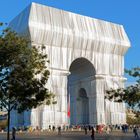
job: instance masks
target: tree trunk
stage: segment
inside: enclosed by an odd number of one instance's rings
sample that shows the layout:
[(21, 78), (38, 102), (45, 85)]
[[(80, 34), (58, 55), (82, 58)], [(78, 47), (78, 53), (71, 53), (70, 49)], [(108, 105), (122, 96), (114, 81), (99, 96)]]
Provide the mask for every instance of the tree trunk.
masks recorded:
[(8, 110), (8, 122), (7, 126), (8, 124), (7, 129), (7, 140), (10, 140), (10, 110)]

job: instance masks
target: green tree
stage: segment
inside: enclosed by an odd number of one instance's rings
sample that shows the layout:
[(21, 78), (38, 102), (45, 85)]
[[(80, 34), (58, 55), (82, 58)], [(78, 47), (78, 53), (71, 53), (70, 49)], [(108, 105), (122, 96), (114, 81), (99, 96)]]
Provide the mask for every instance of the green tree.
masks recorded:
[(135, 125), (139, 125), (140, 123), (140, 116), (137, 116), (137, 113), (139, 112), (134, 112), (135, 116), (133, 117), (132, 117), (127, 114), (125, 115), (127, 115), (126, 118), (127, 124)]
[(39, 47), (31, 46), (29, 41), (24, 38), (19, 36), (13, 31), (7, 28), (3, 31), (3, 25), (1, 22), (0, 49), (0, 109), (3, 110), (7, 110), (8, 114), (8, 127), (7, 140), (9, 140), (9, 136), (10, 116), (10, 111), (13, 109), (17, 110), (20, 113), (24, 111), (25, 110), (29, 110), (38, 106), (42, 104), (49, 104), (53, 101), (54, 95), (48, 91), (47, 87), (46, 89), (46, 84), (49, 77), (49, 71), (47, 67), (47, 66), (49, 62), (46, 54), (44, 53), (43, 52), (45, 48), (44, 46)]
[(127, 103), (131, 108), (138, 110), (140, 110), (140, 67), (135, 67), (137, 68), (134, 68), (130, 70), (125, 70), (126, 73), (135, 78), (136, 78), (136, 84), (132, 85), (129, 86), (123, 89), (124, 88), (115, 89), (117, 90), (111, 89), (106, 91), (106, 96), (104, 97), (110, 100), (112, 100), (112, 99), (117, 102), (121, 102), (123, 101)]

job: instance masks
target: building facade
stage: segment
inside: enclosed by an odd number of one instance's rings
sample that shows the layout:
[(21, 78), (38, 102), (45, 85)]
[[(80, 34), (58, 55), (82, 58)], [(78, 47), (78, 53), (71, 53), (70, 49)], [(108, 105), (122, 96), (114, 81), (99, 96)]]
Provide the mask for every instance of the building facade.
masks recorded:
[[(123, 77), (124, 73), (124, 56), (130, 46), (130, 43), (122, 25), (120, 25), (92, 18), (68, 12), (43, 5), (32, 3), (16, 17), (11, 21), (10, 26), (13, 29), (19, 34), (31, 39), (33, 45), (38, 46), (45, 45), (47, 49), (43, 52), (47, 54), (50, 61), (49, 68), (51, 74), (47, 86), (49, 90), (56, 94), (57, 104), (48, 106), (44, 105), (30, 111), (18, 114), (14, 110), (11, 114), (11, 126), (26, 126), (39, 127), (45, 130), (50, 125), (66, 125), (70, 124), (73, 125), (88, 124), (92, 125), (101, 124), (122, 124), (126, 123), (125, 104), (123, 103), (115, 103), (105, 99), (105, 91), (111, 88), (117, 88), (124, 87), (125, 78)], [(70, 108), (70, 114), (68, 114)]]

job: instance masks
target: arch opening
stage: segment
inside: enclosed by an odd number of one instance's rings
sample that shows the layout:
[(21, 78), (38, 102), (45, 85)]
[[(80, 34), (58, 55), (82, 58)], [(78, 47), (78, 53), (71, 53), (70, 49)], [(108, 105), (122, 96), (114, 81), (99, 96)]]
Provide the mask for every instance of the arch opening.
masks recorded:
[(70, 95), (70, 115), (71, 113), (70, 117), (70, 121), (71, 125), (83, 125), (90, 124), (89, 107), (89, 97), (91, 93), (91, 87), (90, 89), (91, 83), (91, 82), (95, 77), (96, 72), (94, 67), (92, 63), (88, 60), (84, 58), (79, 58), (75, 60), (74, 60), (71, 65), (69, 71), (70, 71), (70, 75), (68, 77), (68, 92)]

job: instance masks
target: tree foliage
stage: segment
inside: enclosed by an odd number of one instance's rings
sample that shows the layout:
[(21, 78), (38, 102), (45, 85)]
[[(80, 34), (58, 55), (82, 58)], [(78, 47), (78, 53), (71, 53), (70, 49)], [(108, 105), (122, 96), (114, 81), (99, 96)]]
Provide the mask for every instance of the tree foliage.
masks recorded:
[(0, 131), (5, 129), (7, 125), (7, 120), (0, 120)]
[[(54, 101), (54, 95), (46, 89), (46, 84), (48, 80), (49, 76), (49, 71), (47, 67), (49, 61), (46, 54), (44, 53), (45, 47), (46, 46), (31, 46), (31, 42), (22, 37), (18, 35), (13, 31), (12, 31), (8, 28), (7, 28), (3, 30), (3, 25), (4, 24), (0, 23), (1, 30), (0, 39), (0, 109), (3, 110), (7, 110), (8, 112), (8, 118), (10, 117), (10, 113), (9, 112), (13, 109), (17, 110), (19, 113), (25, 110), (29, 110), (38, 106), (42, 104), (46, 104), (48, 105), (52, 103), (56, 103), (56, 101)], [(8, 126), (9, 124), (9, 119), (8, 121)]]
[(136, 125), (136, 124), (140, 124), (140, 112), (138, 111), (134, 111), (135, 116), (133, 117), (131, 117), (127, 112), (126, 116), (127, 114), (126, 118), (127, 124)]
[[(51, 103), (51, 99), (54, 98), (54, 95), (50, 93), (46, 87), (46, 84), (48, 80), (49, 76), (49, 71), (47, 67), (48, 62), (47, 55), (43, 52), (45, 48), (44, 46), (40, 46), (36, 47), (34, 46), (30, 47), (30, 41), (29, 41), (24, 38), (19, 36), (13, 31), (12, 32), (9, 28), (5, 28), (7, 29), (1, 31), (0, 40), (0, 107), (1, 109), (5, 108), (7, 110), (17, 109), (20, 112), (25, 111), (23, 110), (34, 108), (38, 106), (39, 105), (44, 104), (44, 100), (48, 103), (46, 104)], [(2, 22), (0, 25), (2, 26)]]
[(117, 102), (122, 102), (122, 101), (126, 102), (129, 106), (136, 109), (140, 109), (140, 69), (139, 67), (135, 67), (137, 68), (134, 68), (130, 70), (125, 70), (125, 72), (131, 76), (136, 78), (136, 84), (132, 85), (129, 86), (123, 89), (124, 88), (115, 89), (117, 90), (113, 89), (107, 90), (106, 93), (107, 93), (106, 96), (107, 99), (116, 101)]

